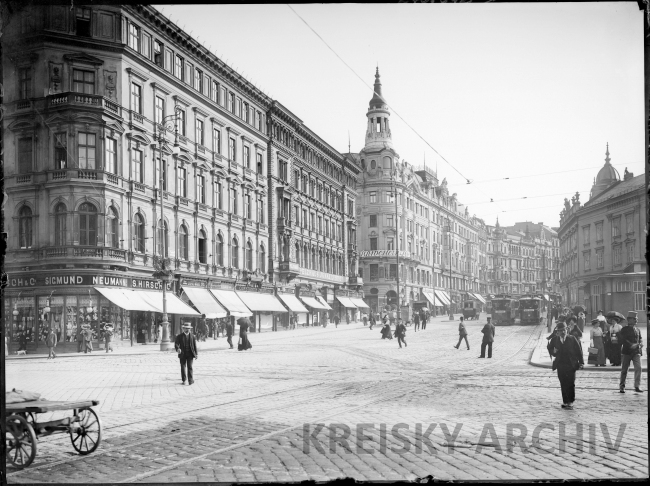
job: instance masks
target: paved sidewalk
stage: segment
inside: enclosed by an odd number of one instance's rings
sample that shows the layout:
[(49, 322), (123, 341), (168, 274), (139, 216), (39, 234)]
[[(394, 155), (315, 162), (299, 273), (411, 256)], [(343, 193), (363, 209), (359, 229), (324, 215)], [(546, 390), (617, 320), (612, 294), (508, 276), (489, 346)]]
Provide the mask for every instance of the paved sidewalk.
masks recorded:
[[(545, 368), (552, 368), (552, 359), (549, 354), (547, 348), (547, 337), (551, 334), (545, 330), (541, 334), (530, 359), (530, 365)], [(609, 361), (605, 367), (597, 367), (591, 364), (587, 364), (588, 354), (588, 349), (590, 345), (589, 329), (586, 328), (581, 340), (584, 355), (585, 369), (592, 371), (601, 371), (616, 372), (620, 373), (622, 366), (610, 366)], [(643, 371), (647, 371), (647, 357), (644, 352), (641, 361)], [(638, 326), (643, 336), (647, 336), (647, 326)]]

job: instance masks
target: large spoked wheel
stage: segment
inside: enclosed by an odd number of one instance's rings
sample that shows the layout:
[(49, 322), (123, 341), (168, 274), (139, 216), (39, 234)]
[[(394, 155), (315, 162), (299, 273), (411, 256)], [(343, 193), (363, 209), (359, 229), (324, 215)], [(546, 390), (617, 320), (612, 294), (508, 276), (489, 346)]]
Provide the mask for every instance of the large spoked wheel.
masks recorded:
[(17, 415), (12, 415), (6, 418), (6, 455), (7, 461), (17, 468), (20, 469), (27, 467), (32, 463), (36, 455), (37, 449), (37, 440), (34, 430), (24, 417)]
[(101, 440), (101, 423), (99, 417), (93, 409), (84, 409), (75, 414), (79, 418), (78, 422), (72, 423), (70, 427), (70, 434), (72, 445), (77, 452), (82, 455), (86, 455), (95, 451), (99, 445)]

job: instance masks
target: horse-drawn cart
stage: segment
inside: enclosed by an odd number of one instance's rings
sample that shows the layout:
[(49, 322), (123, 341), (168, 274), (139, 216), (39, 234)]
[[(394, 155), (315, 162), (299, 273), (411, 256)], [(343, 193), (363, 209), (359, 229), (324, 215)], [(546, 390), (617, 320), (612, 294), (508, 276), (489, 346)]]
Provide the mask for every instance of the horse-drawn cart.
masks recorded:
[[(101, 423), (99, 417), (92, 407), (98, 405), (100, 401), (92, 400), (59, 402), (42, 400), (34, 400), (15, 403), (8, 403), (5, 408), (6, 438), (6, 454), (7, 462), (20, 469), (27, 467), (33, 462), (37, 451), (37, 438), (58, 433), (68, 433), (74, 448), (79, 454), (84, 455), (94, 452), (100, 444), (101, 438)], [(38, 422), (37, 415), (43, 413), (72, 410), (73, 414), (62, 419)]]

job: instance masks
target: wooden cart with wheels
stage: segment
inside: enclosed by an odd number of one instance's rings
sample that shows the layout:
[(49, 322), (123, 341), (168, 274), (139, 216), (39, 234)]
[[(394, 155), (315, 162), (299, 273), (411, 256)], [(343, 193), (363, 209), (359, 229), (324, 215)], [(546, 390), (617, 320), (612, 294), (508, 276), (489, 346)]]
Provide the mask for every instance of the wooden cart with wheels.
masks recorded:
[[(37, 438), (58, 433), (69, 433), (73, 448), (80, 454), (85, 455), (94, 452), (100, 444), (101, 438), (101, 423), (99, 417), (92, 407), (98, 405), (99, 401), (95, 400), (60, 402), (37, 400), (24, 402), (7, 404), (5, 417), (6, 429), (6, 462), (19, 469), (27, 467), (33, 462), (37, 451)], [(37, 422), (37, 414), (65, 410), (73, 410), (72, 416), (61, 419), (44, 422)]]

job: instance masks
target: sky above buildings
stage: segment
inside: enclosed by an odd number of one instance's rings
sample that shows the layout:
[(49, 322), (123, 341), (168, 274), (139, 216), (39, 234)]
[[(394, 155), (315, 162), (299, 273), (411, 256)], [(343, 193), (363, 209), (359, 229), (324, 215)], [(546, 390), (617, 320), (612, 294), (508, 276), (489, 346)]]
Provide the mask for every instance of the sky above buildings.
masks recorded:
[(348, 153), (348, 133), (352, 152), (359, 152), (364, 146), (368, 103), (372, 96), (375, 68), (379, 65), (383, 95), (392, 110), (391, 127), (394, 146), (401, 158), (414, 165), (428, 164), (448, 181), (450, 191), (475, 214), (493, 225), (497, 217), (503, 226), (526, 220), (558, 226), (564, 198), (579, 192), (581, 203), (587, 200), (595, 176), (604, 163), (607, 142), (612, 163), (622, 176), (625, 168), (641, 176), (644, 167), (643, 14), (636, 2), (489, 4), (262, 5), (165, 5), (156, 8), (270, 96), (278, 100), (334, 148)]

